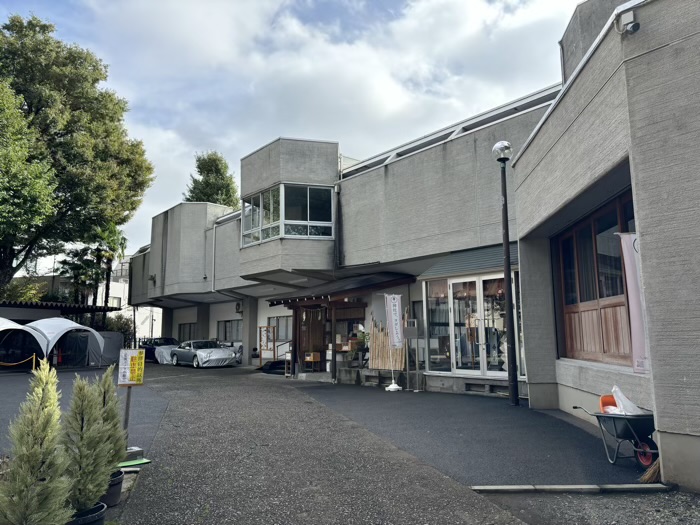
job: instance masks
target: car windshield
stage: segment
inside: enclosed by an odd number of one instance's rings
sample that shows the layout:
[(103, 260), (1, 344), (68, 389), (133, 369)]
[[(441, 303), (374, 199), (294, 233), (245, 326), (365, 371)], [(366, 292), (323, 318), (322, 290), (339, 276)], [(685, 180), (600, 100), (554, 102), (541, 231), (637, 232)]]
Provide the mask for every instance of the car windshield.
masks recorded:
[(173, 338), (158, 338), (154, 339), (152, 344), (155, 346), (175, 345), (179, 344), (177, 340)]
[(205, 349), (209, 349), (218, 348), (218, 346), (216, 342), (210, 341), (196, 341), (192, 343), (194, 349), (196, 350)]

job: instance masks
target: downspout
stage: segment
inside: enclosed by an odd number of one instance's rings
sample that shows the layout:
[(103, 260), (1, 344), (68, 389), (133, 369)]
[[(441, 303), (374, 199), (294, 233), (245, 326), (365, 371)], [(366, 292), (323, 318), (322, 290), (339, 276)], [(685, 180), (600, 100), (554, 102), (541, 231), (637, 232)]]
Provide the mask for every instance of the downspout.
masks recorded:
[(215, 269), (216, 261), (215, 263), (216, 245), (216, 232), (217, 224), (215, 220), (213, 227), (212, 253), (212, 270), (211, 291), (215, 293), (215, 282), (216, 274)]
[(342, 267), (344, 262), (344, 258), (342, 246), (342, 242), (343, 238), (342, 233), (342, 215), (340, 195), (341, 191), (340, 181), (342, 180), (342, 155), (339, 156), (338, 177), (338, 182), (336, 182), (334, 186), (335, 202), (335, 225), (334, 260), (334, 269), (338, 269)]

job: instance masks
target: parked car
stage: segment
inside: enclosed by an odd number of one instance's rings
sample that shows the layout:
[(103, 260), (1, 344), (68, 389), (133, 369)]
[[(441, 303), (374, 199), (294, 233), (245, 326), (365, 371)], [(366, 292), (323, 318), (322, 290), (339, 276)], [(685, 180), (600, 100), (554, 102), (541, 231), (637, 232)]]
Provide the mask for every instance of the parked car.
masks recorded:
[(170, 351), (180, 345), (177, 339), (169, 337), (162, 337), (158, 338), (143, 339), (139, 347), (145, 349), (145, 359), (157, 362), (162, 364), (170, 362), (171, 356)]
[(171, 350), (171, 363), (176, 366), (180, 364), (191, 364), (194, 368), (202, 367), (231, 366), (240, 362), (239, 354), (233, 347), (221, 347), (216, 341), (203, 340), (185, 341), (175, 348)]

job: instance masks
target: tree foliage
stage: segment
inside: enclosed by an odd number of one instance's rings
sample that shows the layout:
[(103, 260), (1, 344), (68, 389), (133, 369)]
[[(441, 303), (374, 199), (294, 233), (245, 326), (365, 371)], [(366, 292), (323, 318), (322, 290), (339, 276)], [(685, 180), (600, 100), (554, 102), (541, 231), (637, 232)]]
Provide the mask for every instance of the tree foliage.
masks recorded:
[(30, 302), (39, 301), (43, 300), (46, 295), (48, 287), (48, 283), (40, 280), (32, 276), (24, 276), (12, 280), (4, 289), (0, 295), (0, 299), (11, 301)]
[(10, 437), (12, 444), (12, 460), (3, 480), (0, 484), (0, 522), (15, 525), (37, 524), (52, 525), (63, 525), (71, 519), (72, 511), (66, 504), (70, 489), (70, 481), (65, 475), (68, 465), (66, 456), (60, 444), (60, 411), (59, 404), (60, 394), (57, 389), (58, 378), (55, 369), (51, 369), (47, 360), (42, 360), (39, 368), (34, 374), (26, 401), (21, 405), (19, 414), (10, 426)]
[(124, 343), (125, 347), (128, 347), (133, 339), (134, 334), (133, 327), (133, 321), (127, 316), (121, 313), (116, 313), (115, 315), (107, 317), (106, 324), (106, 330), (122, 333), (124, 337)]
[(126, 433), (122, 427), (120, 413), (120, 405), (114, 381), (114, 377), (115, 365), (110, 365), (96, 384), (102, 401), (102, 420), (105, 432), (105, 440), (108, 445), (109, 450), (107, 463), (110, 471), (115, 472), (119, 470), (119, 463), (125, 461), (126, 457), (127, 440)]
[(190, 184), (187, 188), (187, 192), (183, 195), (185, 202), (207, 202), (219, 204), (231, 207), (235, 210), (241, 209), (237, 186), (234, 177), (229, 171), (228, 164), (222, 155), (215, 151), (195, 155), (197, 176), (190, 175)]
[(77, 513), (92, 508), (107, 491), (111, 472), (108, 463), (109, 450), (102, 418), (101, 394), (97, 386), (90, 384), (87, 380), (76, 375), (69, 412), (64, 419), (63, 443), (69, 461), (67, 473), (72, 482), (72, 486), (68, 500)]
[(34, 17), (12, 16), (0, 31), (0, 76), (22, 100), (21, 111), (37, 139), (28, 161), (39, 163), (43, 171), (50, 167), (51, 179), (43, 185), (51, 191), (48, 197), (44, 195), (38, 210), (28, 212), (31, 216), (20, 220), (15, 216), (2, 215), (2, 228), (9, 233), (0, 237), (0, 287), (4, 286), (27, 260), (55, 250), (61, 242), (85, 242), (96, 226), (105, 228), (110, 222), (118, 226), (127, 222), (140, 204), (145, 191), (152, 181), (153, 168), (146, 158), (142, 142), (128, 138), (124, 125), (124, 115), (127, 110), (127, 102), (100, 85), (107, 79), (107, 66), (89, 50), (65, 43), (54, 37), (54, 26)]

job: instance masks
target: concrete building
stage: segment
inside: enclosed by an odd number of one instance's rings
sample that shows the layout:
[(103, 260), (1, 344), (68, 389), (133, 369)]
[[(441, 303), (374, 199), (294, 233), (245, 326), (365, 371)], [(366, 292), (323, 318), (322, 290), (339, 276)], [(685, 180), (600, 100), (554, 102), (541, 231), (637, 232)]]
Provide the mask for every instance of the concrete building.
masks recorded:
[[(206, 203), (183, 203), (154, 217), (150, 244), (132, 258), (131, 304), (163, 307), (162, 336), (212, 338), (244, 345), (247, 359), (256, 346), (264, 359), (273, 359), (291, 348), (300, 366), (308, 352), (324, 362), (327, 345), (347, 343), (362, 325), (385, 321), (382, 293), (398, 293), (418, 327), (412, 365), (428, 391), (495, 393), (507, 389), (504, 314), (504, 286), (513, 288), (519, 382), (531, 407), (570, 410), (574, 404), (597, 410), (598, 398), (617, 384), (635, 404), (654, 411), (664, 479), (700, 491), (700, 363), (696, 358), (700, 337), (697, 308), (700, 278), (695, 206), (700, 195), (700, 182), (688, 153), (700, 137), (699, 9), (693, 0), (590, 0), (579, 5), (561, 41), (563, 85), (547, 88), (359, 162), (341, 156), (338, 143), (279, 138), (241, 160), (242, 211)], [(509, 140), (517, 153), (508, 181), (513, 275), (503, 277), (500, 180), (490, 149), (499, 140)], [(630, 329), (637, 297), (628, 288), (618, 233), (637, 234), (643, 326)], [(341, 368), (339, 381), (358, 379)]]

